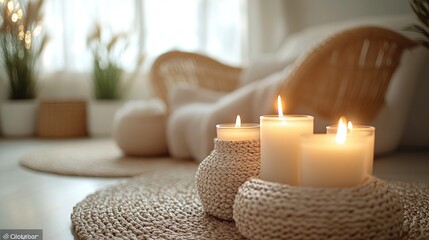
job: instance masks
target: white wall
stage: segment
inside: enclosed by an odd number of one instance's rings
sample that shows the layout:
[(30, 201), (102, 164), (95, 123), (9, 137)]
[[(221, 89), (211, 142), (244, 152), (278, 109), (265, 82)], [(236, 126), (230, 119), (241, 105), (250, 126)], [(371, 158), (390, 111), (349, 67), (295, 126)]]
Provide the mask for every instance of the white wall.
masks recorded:
[(294, 32), (307, 27), (322, 24), (345, 20), (367, 16), (373, 16), (402, 14), (413, 13), (408, 0), (322, 0), (286, 0), (284, 3), (284, 11), (288, 25), (288, 29), (290, 33)]
[(313, 26), (365, 17), (377, 17), (389, 15), (413, 15), (413, 13), (408, 0), (248, 0), (248, 18), (249, 46), (247, 47), (249, 52), (248, 56), (250, 62), (264, 54), (273, 52), (279, 49), (285, 38), (289, 35), (305, 28)]

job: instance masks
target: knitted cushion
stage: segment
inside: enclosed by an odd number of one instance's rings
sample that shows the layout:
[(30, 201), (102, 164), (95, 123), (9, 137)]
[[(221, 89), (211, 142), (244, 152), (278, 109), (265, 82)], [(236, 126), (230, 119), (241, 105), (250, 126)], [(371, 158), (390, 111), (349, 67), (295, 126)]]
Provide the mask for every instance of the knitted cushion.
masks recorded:
[(269, 182), (258, 179), (252, 179), (244, 183), (239, 189), (234, 206), (234, 220), (239, 231), (246, 237), (250, 239), (287, 239), (291, 240), (298, 239), (350, 239), (398, 239), (403, 221), (403, 208), (399, 196), (389, 188), (385, 182), (373, 177), (369, 177), (366, 182), (356, 187), (350, 188), (311, 188), (297, 187)]

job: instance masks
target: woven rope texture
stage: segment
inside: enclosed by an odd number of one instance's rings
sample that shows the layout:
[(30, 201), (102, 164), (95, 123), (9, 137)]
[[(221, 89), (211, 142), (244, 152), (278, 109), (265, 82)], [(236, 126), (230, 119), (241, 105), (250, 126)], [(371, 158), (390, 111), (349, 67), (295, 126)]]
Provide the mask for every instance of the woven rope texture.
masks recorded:
[[(173, 169), (151, 174), (145, 174), (130, 180), (122, 184), (101, 190), (88, 196), (74, 207), (71, 219), (74, 232), (78, 239), (232, 239), (243, 239), (233, 222), (223, 221), (204, 213), (196, 192), (195, 183), (195, 175), (196, 167), (183, 168), (177, 167)], [(389, 187), (399, 194), (404, 204), (404, 222), (400, 240), (429, 240), (429, 190), (427, 186), (416, 184), (396, 182), (389, 182)], [(305, 234), (301, 239), (307, 239)], [(283, 239), (287, 236), (279, 238)]]
[(415, 183), (392, 182), (388, 185), (392, 190), (398, 193), (401, 197), (402, 202), (404, 207), (404, 221), (402, 227), (401, 235), (399, 239), (404, 240), (425, 240), (429, 239), (429, 189), (428, 185)]
[(181, 84), (196, 86), (207, 89), (224, 92), (229, 92), (233, 90), (237, 87), (241, 72), (241, 68), (231, 66), (220, 62), (208, 56), (196, 53), (177, 51), (170, 51), (161, 55), (156, 59), (151, 68), (151, 83), (158, 97), (167, 102), (168, 91), (176, 85)]
[(169, 171), (163, 171), (163, 173), (148, 174), (134, 179), (124, 184), (105, 189), (91, 195), (74, 207), (71, 217), (74, 232), (80, 240), (104, 239), (117, 239), (126, 240), (131, 239), (135, 240), (142, 239), (244, 239), (235, 227), (234, 223), (220, 220), (204, 213), (196, 193), (195, 184), (195, 173), (196, 167), (189, 168), (179, 168)]
[(288, 112), (298, 112), (300, 107), (305, 107), (321, 116), (330, 120), (335, 120), (344, 115), (363, 123), (369, 123), (377, 114), (385, 102), (385, 96), (392, 76), (399, 65), (403, 51), (413, 47), (418, 44), (396, 32), (381, 27), (359, 27), (340, 32), (317, 45), (308, 55), (304, 55), (300, 60), (296, 62), (296, 66), (282, 86), (280, 92), (288, 101)]
[(388, 184), (371, 176), (366, 182), (359, 186), (352, 188), (308, 188), (296, 187), (264, 181), (259, 179), (253, 179), (248, 181), (241, 186), (237, 195), (234, 206), (234, 219), (239, 230), (244, 236), (250, 239), (287, 239), (292, 240), (305, 239), (309, 240), (314, 239), (346, 239), (350, 240), (357, 239), (398, 239), (403, 223), (403, 208), (398, 194), (388, 188)]
[(239, 187), (248, 179), (259, 175), (260, 167), (260, 144), (259, 140), (245, 141), (224, 141), (215, 139), (215, 148), (212, 152), (199, 166), (196, 177), (196, 184), (198, 193), (204, 210), (208, 213), (219, 218), (226, 220), (232, 220), (233, 206), (235, 197)]

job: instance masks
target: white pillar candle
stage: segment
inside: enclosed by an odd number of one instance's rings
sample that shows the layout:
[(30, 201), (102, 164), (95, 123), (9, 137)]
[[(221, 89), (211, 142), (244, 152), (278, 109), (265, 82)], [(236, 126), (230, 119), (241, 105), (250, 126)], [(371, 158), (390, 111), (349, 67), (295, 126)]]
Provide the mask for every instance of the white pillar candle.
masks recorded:
[(353, 187), (363, 182), (367, 176), (365, 160), (367, 153), (366, 149), (367, 145), (367, 136), (357, 135), (359, 134), (348, 135), (346, 126), (340, 121), (339, 127), (336, 135), (332, 134), (327, 134), (305, 135), (301, 137), (301, 186), (312, 187)]
[[(365, 161), (366, 165), (367, 173), (372, 176), (373, 172), (374, 151), (375, 139), (375, 127), (364, 125), (351, 125), (352, 127), (353, 128), (349, 129), (349, 134), (356, 134), (364, 136), (367, 136), (366, 143), (367, 141), (367, 146), (366, 148), (367, 154), (365, 158), (367, 160)], [(337, 131), (337, 125), (330, 125), (332, 126), (327, 126), (326, 129), (328, 134), (335, 134)]]
[(225, 141), (241, 141), (254, 140), (258, 140), (260, 139), (260, 135), (259, 124), (257, 124), (245, 123), (241, 124), (241, 119), (239, 115), (238, 114), (235, 124), (231, 123), (221, 124), (216, 125), (217, 135), (217, 139)]
[(300, 136), (303, 134), (313, 134), (313, 123), (314, 119), (312, 116), (302, 115), (287, 115), (283, 116), (281, 105), (281, 101), (279, 98), (279, 115), (266, 115), (260, 117), (261, 145), (261, 167), (260, 178), (267, 181), (282, 183), (296, 186), (299, 185), (300, 161)]

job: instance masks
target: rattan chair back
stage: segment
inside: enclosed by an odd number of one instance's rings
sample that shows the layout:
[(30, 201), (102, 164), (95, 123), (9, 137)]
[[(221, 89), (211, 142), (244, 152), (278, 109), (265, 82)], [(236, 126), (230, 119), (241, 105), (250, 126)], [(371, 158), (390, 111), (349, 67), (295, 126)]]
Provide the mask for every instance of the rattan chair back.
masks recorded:
[(279, 93), (286, 99), (286, 112), (295, 112), (302, 107), (327, 119), (335, 120), (344, 115), (350, 119), (354, 119), (361, 123), (369, 123), (376, 115), (384, 103), (387, 89), (394, 73), (400, 63), (401, 57), (404, 50), (416, 46), (417, 43), (394, 31), (378, 27), (369, 26), (351, 29), (336, 34), (317, 46), (308, 54), (296, 62), (296, 66), (282, 86)]
[(169, 51), (159, 56), (154, 62), (151, 68), (151, 82), (155, 92), (161, 99), (167, 102), (168, 91), (172, 87), (179, 84), (195, 86), (216, 91), (225, 92), (229, 92), (236, 89), (242, 69), (222, 63), (208, 56), (196, 53), (177, 51)]

